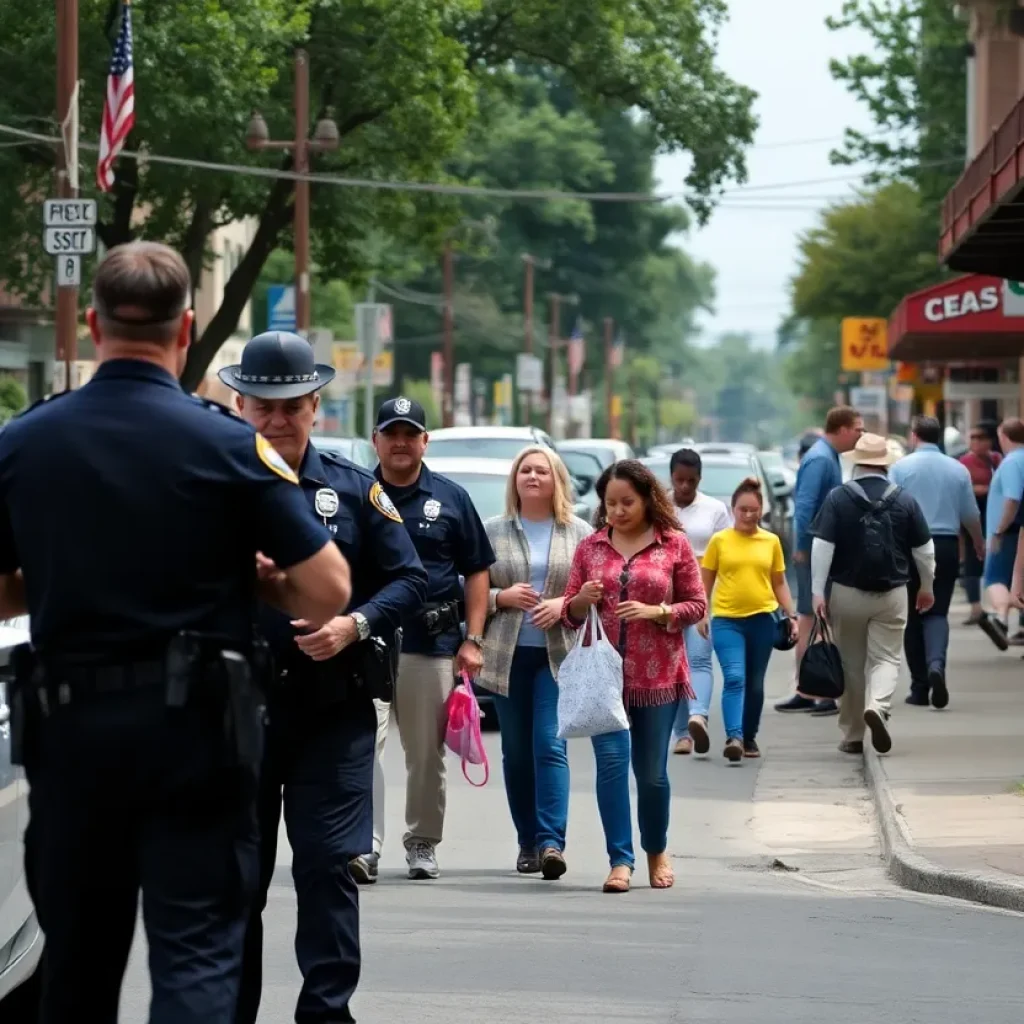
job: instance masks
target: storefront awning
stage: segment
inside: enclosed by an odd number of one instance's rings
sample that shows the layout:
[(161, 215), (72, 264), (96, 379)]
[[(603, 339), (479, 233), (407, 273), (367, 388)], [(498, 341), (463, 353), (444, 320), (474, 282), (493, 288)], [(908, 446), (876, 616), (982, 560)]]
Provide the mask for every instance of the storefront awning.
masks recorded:
[(989, 275), (971, 274), (944, 282), (906, 296), (892, 314), (888, 327), (888, 348), (890, 359), (906, 362), (968, 362), (1019, 357), (1024, 354), (1024, 286)]
[(1024, 98), (1022, 98), (992, 136), (945, 198), (942, 209), (942, 231), (939, 248), (941, 260), (953, 270), (986, 274), (1024, 281)]

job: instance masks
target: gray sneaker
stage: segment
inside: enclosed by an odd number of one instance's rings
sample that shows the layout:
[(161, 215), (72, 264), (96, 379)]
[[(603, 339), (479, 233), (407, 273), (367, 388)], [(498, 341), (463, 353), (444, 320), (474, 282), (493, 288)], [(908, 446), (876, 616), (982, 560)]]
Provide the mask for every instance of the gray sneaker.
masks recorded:
[(349, 863), (350, 872), (355, 881), (359, 884), (371, 884), (377, 882), (379, 866), (379, 853), (370, 853), (353, 858)]
[(407, 845), (406, 857), (408, 868), (408, 878), (415, 880), (425, 880), (438, 878), (440, 873), (434, 849), (430, 843), (422, 840), (416, 840)]

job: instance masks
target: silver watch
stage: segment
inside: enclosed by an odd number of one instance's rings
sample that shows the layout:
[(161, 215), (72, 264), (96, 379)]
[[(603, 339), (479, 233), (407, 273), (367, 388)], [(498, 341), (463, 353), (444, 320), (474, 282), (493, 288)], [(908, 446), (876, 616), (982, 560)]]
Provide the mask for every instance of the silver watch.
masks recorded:
[(350, 615), (356, 625), (358, 638), (360, 641), (368, 639), (371, 635), (371, 631), (369, 623), (365, 616), (359, 612), (354, 612)]

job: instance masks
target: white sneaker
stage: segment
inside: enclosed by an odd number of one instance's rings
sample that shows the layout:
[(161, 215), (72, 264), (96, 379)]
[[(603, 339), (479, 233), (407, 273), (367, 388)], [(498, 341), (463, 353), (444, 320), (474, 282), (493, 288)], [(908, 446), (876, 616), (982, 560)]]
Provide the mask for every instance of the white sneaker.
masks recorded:
[(440, 873), (433, 845), (425, 841), (419, 840), (411, 843), (407, 846), (406, 858), (408, 867), (408, 878), (415, 880), (437, 879)]

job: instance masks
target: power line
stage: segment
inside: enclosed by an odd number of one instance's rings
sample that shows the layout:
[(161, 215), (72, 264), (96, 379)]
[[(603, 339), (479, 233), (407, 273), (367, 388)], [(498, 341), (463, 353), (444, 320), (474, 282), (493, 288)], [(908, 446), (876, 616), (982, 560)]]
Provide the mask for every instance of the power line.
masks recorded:
[[(691, 194), (679, 190), (660, 193), (566, 191), (551, 189), (513, 189), (430, 182), (382, 181), (316, 173), (302, 174), (287, 170), (166, 156), (148, 152), (122, 150), (118, 156), (135, 161), (273, 179), (282, 179), (353, 188), (528, 200), (556, 201), (574, 199), (597, 202), (640, 203), (662, 203), (672, 199), (687, 199)], [(745, 185), (723, 190), (717, 198), (742, 194), (841, 182), (863, 180), (871, 170), (852, 174), (758, 185)], [(59, 144), (59, 138), (0, 124), (0, 132), (39, 143)], [(944, 160), (928, 161), (915, 165), (922, 169), (963, 163), (962, 156)], [(98, 145), (80, 142), (80, 149), (97, 151)]]

